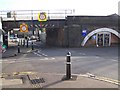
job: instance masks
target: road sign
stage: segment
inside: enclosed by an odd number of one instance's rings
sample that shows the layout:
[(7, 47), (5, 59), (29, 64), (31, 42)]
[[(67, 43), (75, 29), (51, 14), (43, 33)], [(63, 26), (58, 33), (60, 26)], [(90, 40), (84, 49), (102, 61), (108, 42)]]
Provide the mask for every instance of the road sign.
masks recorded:
[(43, 13), (39, 13), (38, 16), (38, 21), (47, 21), (47, 16), (45, 12), (41, 12)]
[(28, 25), (24, 23), (23, 22), (20, 26), (20, 32), (28, 32)]
[(82, 36), (86, 36), (87, 34), (87, 30), (82, 30)]

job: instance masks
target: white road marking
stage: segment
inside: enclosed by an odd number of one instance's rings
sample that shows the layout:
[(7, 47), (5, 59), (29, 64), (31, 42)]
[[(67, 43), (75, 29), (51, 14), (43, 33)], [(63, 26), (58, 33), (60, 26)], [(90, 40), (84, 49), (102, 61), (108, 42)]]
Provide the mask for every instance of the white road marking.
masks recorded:
[(84, 53), (78, 53), (81, 55), (87, 55)]
[(56, 58), (52, 58), (50, 59), (54, 59)]
[(79, 56), (77, 57), (72, 57), (73, 59), (80, 58), (101, 58), (97, 56)]
[(41, 50), (38, 50), (38, 53), (41, 53)]
[(43, 53), (41, 53), (41, 50), (38, 50), (38, 53), (44, 56), (49, 56)]
[(45, 56), (49, 56), (43, 53), (42, 55)]
[(35, 52), (33, 52), (35, 55), (40, 56), (41, 56), (41, 55)]
[[(11, 59), (13, 60), (8, 60), (0, 62), (1, 63), (19, 63), (24, 62), (35, 61), (39, 61), (43, 60), (44, 61), (54, 60), (56, 59), (52, 57), (50, 58), (46, 58), (38, 59), (30, 60), (30, 58), (24, 58), (24, 60), (22, 59), (23, 60), (19, 59), (20, 60), (13, 59), (15, 60)], [(25, 61), (25, 59), (26, 59), (26, 60)]]
[(0, 60), (0, 63), (7, 62), (9, 60)]
[(7, 61), (9, 60), (0, 60), (0, 62)]
[(34, 54), (41, 57), (42, 56), (49, 56), (45, 54), (40, 52), (42, 50), (38, 50), (36, 54), (36, 52), (33, 52)]
[(48, 60), (48, 58), (43, 58), (46, 60)]
[(118, 62), (118, 60), (112, 59), (112, 61), (117, 62)]

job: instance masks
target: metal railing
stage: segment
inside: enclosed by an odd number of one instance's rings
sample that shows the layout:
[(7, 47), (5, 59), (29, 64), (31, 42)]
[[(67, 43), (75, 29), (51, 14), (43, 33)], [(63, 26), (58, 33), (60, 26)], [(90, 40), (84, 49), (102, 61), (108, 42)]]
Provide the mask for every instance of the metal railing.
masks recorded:
[[(69, 10), (71, 9), (67, 10), (12, 10), (0, 11), (0, 17), (4, 18), (3, 19), (3, 21), (10, 20), (15, 20), (13, 19), (20, 20), (31, 20), (32, 16), (34, 21), (35, 20), (38, 19), (38, 14), (42, 12), (45, 12), (49, 18), (50, 19), (63, 19), (68, 15), (72, 15), (74, 12), (74, 10)], [(8, 15), (10, 12), (10, 16), (8, 19), (8, 17), (7, 13)]]

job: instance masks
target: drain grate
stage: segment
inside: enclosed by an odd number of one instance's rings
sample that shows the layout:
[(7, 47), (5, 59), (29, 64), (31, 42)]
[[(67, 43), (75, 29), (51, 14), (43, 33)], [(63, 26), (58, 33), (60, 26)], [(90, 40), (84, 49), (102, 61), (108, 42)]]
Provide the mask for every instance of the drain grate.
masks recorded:
[(33, 84), (45, 83), (45, 82), (44, 78), (40, 78), (38, 79), (34, 79), (30, 80), (32, 85)]

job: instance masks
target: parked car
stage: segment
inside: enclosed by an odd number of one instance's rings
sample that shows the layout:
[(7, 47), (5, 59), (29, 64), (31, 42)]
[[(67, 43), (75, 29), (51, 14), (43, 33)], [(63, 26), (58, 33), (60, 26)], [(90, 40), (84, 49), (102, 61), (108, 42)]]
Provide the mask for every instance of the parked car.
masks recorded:
[(32, 36), (31, 35), (30, 40), (36, 40), (37, 42), (38, 38), (37, 36)]
[(19, 38), (15, 37), (10, 37), (10, 40), (13, 42), (18, 42), (19, 40)]

